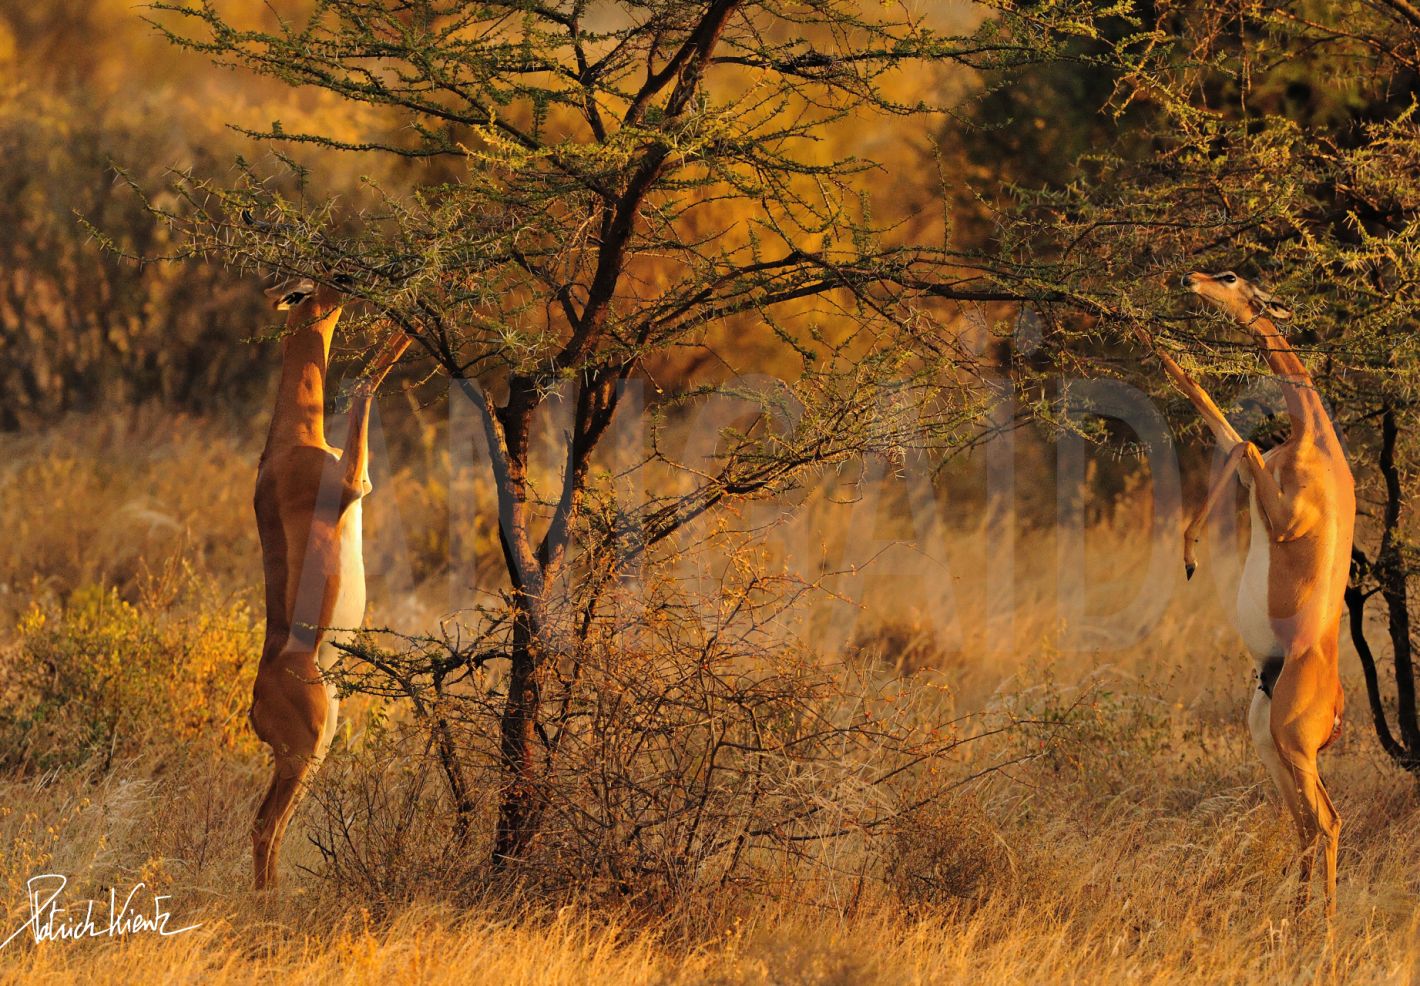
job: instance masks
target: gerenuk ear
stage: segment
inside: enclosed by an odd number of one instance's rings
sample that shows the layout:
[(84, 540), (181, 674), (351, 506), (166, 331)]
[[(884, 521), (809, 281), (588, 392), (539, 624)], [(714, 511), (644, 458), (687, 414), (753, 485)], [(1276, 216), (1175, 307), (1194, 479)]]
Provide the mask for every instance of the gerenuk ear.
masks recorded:
[(1252, 292), (1253, 299), (1263, 310), (1266, 315), (1275, 320), (1284, 321), (1292, 318), (1292, 311), (1286, 307), (1272, 294), (1254, 285)]
[(300, 278), (286, 281), (265, 291), (266, 296), (271, 300), (274, 309), (278, 311), (287, 310), (299, 304), (316, 291), (316, 283), (309, 278)]

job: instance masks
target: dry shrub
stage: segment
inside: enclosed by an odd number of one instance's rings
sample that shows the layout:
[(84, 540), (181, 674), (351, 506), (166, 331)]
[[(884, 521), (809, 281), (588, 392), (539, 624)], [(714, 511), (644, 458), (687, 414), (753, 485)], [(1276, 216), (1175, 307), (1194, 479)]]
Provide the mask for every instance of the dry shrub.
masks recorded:
[(1001, 820), (985, 801), (983, 793), (971, 792), (954, 799), (933, 804), (907, 818), (887, 832), (883, 878), (889, 892), (911, 915), (937, 908), (965, 909), (993, 896), (1011, 892), (1023, 863), (1021, 850), (1014, 849), (1001, 834)]
[(81, 586), (64, 601), (35, 601), (19, 622), (16, 641), (4, 651), (5, 695), (0, 707), (0, 746), (9, 767), (46, 769), (76, 764), (98, 755), (106, 764), (123, 757), (186, 750), (199, 745), (229, 748), (253, 742), (246, 721), (258, 637), (252, 613), (245, 602), (227, 595), (183, 566), (143, 582), (137, 603), (126, 602), (114, 588), (98, 585)]
[(725, 640), (708, 631), (703, 638), (632, 651), (604, 642), (581, 657), (579, 691), (553, 737), (558, 753), (540, 794), (545, 804), (542, 835), (523, 867), (549, 882), (678, 901), (731, 885), (760, 887), (783, 878), (785, 858), (806, 858), (816, 841), (890, 811), (891, 795), (874, 789), (873, 778), (899, 766), (909, 740), (890, 719), (873, 727), (857, 696), (848, 698), (841, 679), (813, 665), (791, 648), (755, 655), (742, 650), (748, 640)]
[(878, 620), (868, 626), (858, 627), (847, 647), (847, 655), (856, 660), (876, 665), (898, 675), (909, 675), (928, 668), (947, 668), (959, 663), (962, 655), (943, 641), (940, 629), (922, 621), (890, 620)]
[[(952, 795), (959, 785), (994, 768), (991, 756), (972, 757), (987, 720), (950, 721), (946, 692), (925, 681), (824, 661), (782, 636), (786, 611), (811, 590), (796, 581), (743, 573), (715, 582), (716, 599), (697, 599), (690, 580), (650, 579), (602, 599), (601, 621), (541, 673), (540, 768), (528, 802), (537, 819), (537, 836), (508, 868), (525, 890), (548, 899), (595, 898), (683, 914), (717, 908), (746, 895), (786, 899), (855, 892), (881, 866), (881, 834)], [(345, 690), (399, 700), (423, 737), (383, 762), (392, 783), (362, 781), (333, 803), (326, 822), (327, 875), (398, 897), (405, 865), (415, 854), (400, 848), (434, 817), (432, 843), (485, 857), (489, 814), (505, 781), (497, 741), (505, 684), (495, 632), (435, 640), (392, 637), (395, 649), (377, 646), (372, 634), (352, 650), (365, 659), (342, 676)], [(446, 781), (442, 799), (429, 787), (437, 777)], [(1035, 755), (1000, 749), (1007, 759)], [(475, 885), (486, 871), (466, 870)]]
[(1035, 770), (1052, 775), (1054, 784), (1084, 784), (1105, 797), (1131, 786), (1161, 752), (1174, 750), (1176, 738), (1170, 706), (1158, 696), (1167, 689), (1151, 682), (1125, 683), (1104, 668), (1074, 684), (1061, 684), (1052, 669), (1045, 668), (1037, 684), (1004, 697), (1002, 701), (1025, 727), (1013, 738), (1020, 749), (1040, 754)]
[[(319, 861), (309, 871), (333, 893), (352, 895), (371, 908), (380, 912), (416, 900), (467, 901), (477, 888), (490, 852), (485, 840), (475, 840), (459, 830), (446, 783), (442, 782), (427, 725), (418, 721), (388, 724), (374, 716), (365, 740), (355, 749), (340, 750), (329, 757), (312, 784), (308, 811), (312, 812), (310, 839), (319, 853)], [(479, 791), (478, 803), (491, 808), (495, 803), (495, 790)]]

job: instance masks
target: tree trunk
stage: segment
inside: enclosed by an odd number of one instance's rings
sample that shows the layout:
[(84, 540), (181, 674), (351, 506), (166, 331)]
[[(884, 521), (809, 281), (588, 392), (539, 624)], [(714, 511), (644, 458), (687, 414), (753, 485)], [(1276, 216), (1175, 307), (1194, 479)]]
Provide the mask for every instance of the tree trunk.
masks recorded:
[[(1398, 540), (1403, 491), (1395, 458), (1398, 428), (1393, 407), (1386, 405), (1382, 411), (1382, 444), (1378, 463), (1385, 487), (1381, 542), (1374, 565), (1369, 565), (1361, 551), (1353, 549), (1353, 580), (1345, 595), (1350, 614), (1349, 629), (1363, 670), (1375, 731), (1382, 747), (1395, 763), (1420, 779), (1420, 732), (1418, 728), (1408, 603), (1407, 566)], [(1398, 737), (1390, 730), (1385, 713), (1374, 656), (1364, 634), (1364, 604), (1368, 594), (1360, 587), (1368, 569), (1387, 607), (1387, 627), (1393, 650), (1398, 703)]]
[(1379, 463), (1386, 489), (1382, 544), (1377, 558), (1376, 577), (1388, 609), (1388, 628), (1393, 647), (1397, 688), (1399, 737), (1408, 754), (1408, 769), (1416, 769), (1414, 763), (1420, 756), (1420, 730), (1418, 726), (1408, 606), (1407, 571), (1398, 536), (1403, 493), (1394, 455), (1398, 432), (1394, 409), (1387, 404), (1382, 415), (1382, 445)]
[(499, 815), (493, 855), (494, 866), (501, 867), (517, 859), (526, 849), (535, 835), (538, 821), (538, 776), (536, 756), (536, 724), (541, 698), (538, 678), (540, 653), (532, 627), (530, 614), (522, 612), (515, 620), (507, 698), (501, 722), (500, 760), (506, 777), (500, 798)]
[(1357, 549), (1353, 549), (1353, 577), (1345, 592), (1345, 601), (1348, 607), (1350, 635), (1362, 667), (1374, 727), (1383, 750), (1396, 762), (1403, 762), (1405, 751), (1395, 739), (1390, 729), (1380, 692), (1378, 674), (1374, 656), (1364, 632), (1364, 608), (1368, 594), (1361, 586), (1362, 581), (1371, 568), (1368, 559)]

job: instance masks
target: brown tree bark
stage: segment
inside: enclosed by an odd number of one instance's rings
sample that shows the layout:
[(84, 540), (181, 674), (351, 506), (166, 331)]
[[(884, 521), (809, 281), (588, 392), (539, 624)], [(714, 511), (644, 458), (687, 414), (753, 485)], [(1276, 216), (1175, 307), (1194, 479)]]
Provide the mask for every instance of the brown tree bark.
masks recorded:
[[(1399, 433), (1394, 408), (1387, 404), (1382, 410), (1379, 467), (1385, 486), (1381, 543), (1373, 565), (1359, 549), (1353, 549), (1352, 582), (1345, 595), (1349, 611), (1349, 630), (1363, 670), (1374, 727), (1381, 746), (1396, 764), (1420, 779), (1420, 732), (1418, 728), (1408, 598), (1407, 571), (1398, 536), (1404, 494), (1394, 456)], [(1369, 574), (1387, 607), (1387, 627), (1393, 650), (1398, 706), (1398, 738), (1390, 728), (1382, 699), (1376, 662), (1364, 632), (1364, 606), (1369, 594), (1360, 585)]]
[(528, 619), (519, 615), (514, 631), (507, 699), (501, 722), (500, 757), (505, 775), (504, 786), (501, 794), (493, 857), (494, 866), (504, 866), (520, 857), (531, 842), (537, 828), (539, 799), (537, 794), (536, 727), (541, 701), (539, 680), (539, 652)]

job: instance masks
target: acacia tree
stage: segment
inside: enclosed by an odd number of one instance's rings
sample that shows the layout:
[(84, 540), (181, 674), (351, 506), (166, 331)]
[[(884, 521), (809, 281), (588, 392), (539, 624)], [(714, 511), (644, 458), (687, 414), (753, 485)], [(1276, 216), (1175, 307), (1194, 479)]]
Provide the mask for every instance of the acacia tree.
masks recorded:
[[(1412, 519), (1404, 513), (1420, 447), (1415, 437), (1420, 259), (1415, 212), (1420, 201), (1420, 11), (1403, 0), (1358, 0), (1343, 3), (1189, 2), (1129, 5), (1112, 23), (1110, 33), (1139, 43), (1110, 47), (1077, 35), (1068, 48), (1110, 82), (1100, 106), (1115, 122), (1109, 141), (1060, 170), (1057, 181), (1023, 188), (997, 218), (1000, 243), (1041, 298), (1054, 328), (1037, 357), (1057, 364), (1097, 352), (1103, 342), (1137, 355), (1139, 332), (1152, 336), (1199, 372), (1223, 377), (1219, 393), (1255, 392), (1256, 359), (1251, 344), (1181, 302), (1176, 278), (1182, 271), (1236, 269), (1287, 298), (1297, 315), (1293, 343), (1306, 354), (1352, 455), (1360, 504), (1349, 625), (1364, 674), (1375, 731), (1387, 755), (1411, 773), (1420, 772), (1420, 749), (1409, 612), (1409, 586), (1416, 573)], [(1383, 598), (1393, 661), (1394, 712), (1366, 636), (1364, 602), (1377, 591)]]
[[(549, 663), (587, 633), (599, 590), (620, 568), (725, 502), (783, 492), (818, 468), (856, 456), (953, 443), (976, 412), (973, 355), (942, 329), (942, 305), (952, 301), (990, 302), (1020, 294), (983, 279), (980, 262), (941, 243), (913, 243), (873, 222), (872, 185), (895, 180), (852, 152), (853, 126), (868, 117), (910, 120), (932, 113), (933, 66), (991, 67), (1050, 57), (1058, 42), (1035, 21), (1002, 14), (964, 36), (937, 32), (907, 4), (861, 4), (853, 0), (632, 0), (592, 3), (582, 0), (318, 0), (302, 18), (239, 27), (212, 1), (155, 3), (159, 25), (175, 43), (213, 60), (337, 98), (334, 106), (377, 110), (367, 131), (352, 136), (345, 125), (296, 131), (277, 122), (248, 134), (295, 151), (305, 144), (434, 164), (432, 176), (408, 194), (375, 187), (359, 209), (320, 195), (318, 177), (297, 170), (301, 195), (285, 195), (250, 169), (236, 186), (191, 174), (178, 177), (181, 205), (159, 210), (187, 235), (187, 249), (245, 269), (351, 279), (370, 319), (396, 322), (476, 406), (489, 448), (508, 592), (495, 650), (510, 666), (499, 741), (504, 782), (494, 860), (517, 857), (536, 829), (543, 680)], [(615, 504), (599, 527), (586, 522), (588, 496), (607, 485), (591, 465), (623, 402), (627, 381), (639, 378), (669, 399), (722, 388), (763, 405), (742, 427), (724, 434), (710, 465), (667, 462), (687, 483), (675, 493)], [(554, 493), (540, 495), (529, 458), (537, 420), (570, 406)], [(729, 380), (738, 359), (772, 353), (784, 371), (782, 383), (750, 395)], [(684, 354), (699, 354), (700, 374), (656, 373)], [(775, 406), (795, 409), (786, 428), (762, 424)], [(1066, 31), (1091, 30), (1083, 15)]]

